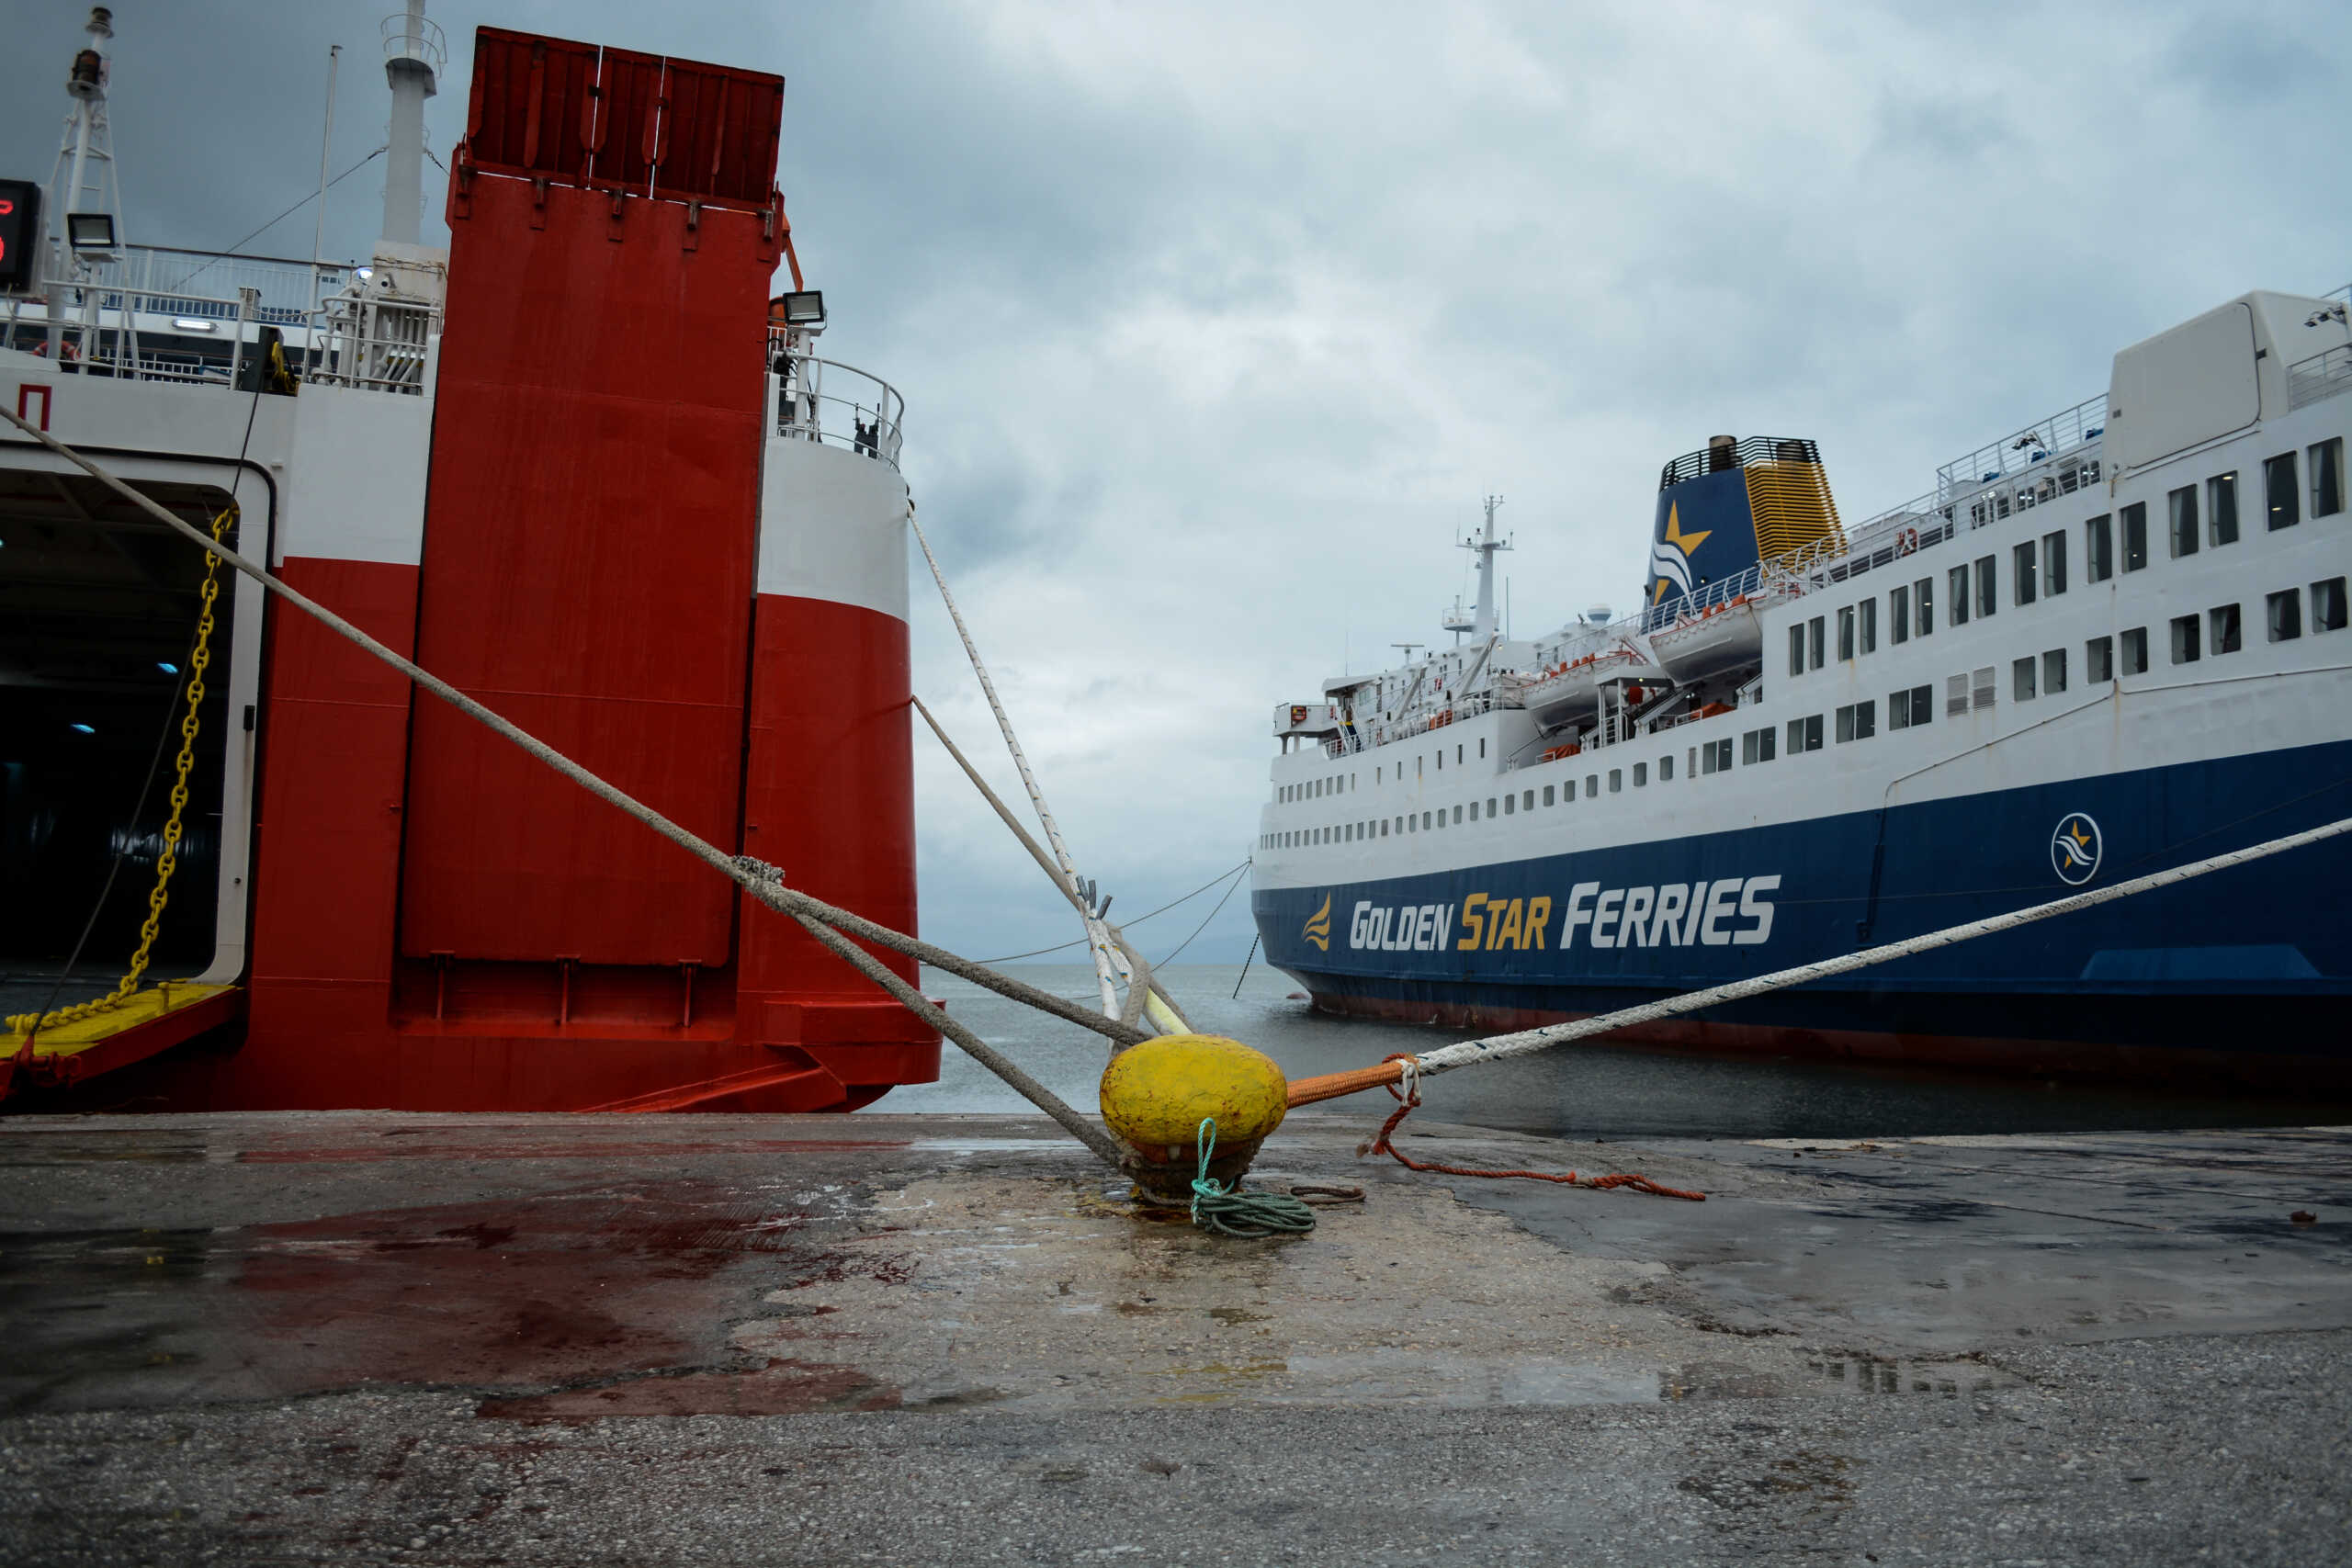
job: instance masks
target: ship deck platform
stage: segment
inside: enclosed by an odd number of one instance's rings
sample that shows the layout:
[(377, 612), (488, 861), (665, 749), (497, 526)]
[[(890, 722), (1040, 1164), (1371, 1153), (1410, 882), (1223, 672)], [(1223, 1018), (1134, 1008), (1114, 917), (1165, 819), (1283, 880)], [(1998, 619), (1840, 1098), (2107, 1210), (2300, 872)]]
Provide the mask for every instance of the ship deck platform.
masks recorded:
[(14, 1118), (0, 1124), (0, 1560), (17, 1564), (187, 1562), (526, 1564), (1301, 1562), (2312, 1563), (2342, 1560), (2352, 1513), (2352, 1128), (1907, 1139), (1858, 1143), (1573, 1142), (1409, 1122), (1403, 1145), (1425, 1160), (1645, 1173), (1708, 1201), (1431, 1176), (1356, 1159), (1372, 1110), (1351, 1104), (1294, 1117), (1262, 1152), (1252, 1182), (1345, 1181), (1366, 1190), (1301, 1238), (1238, 1242), (1134, 1214), (1114, 1181), (1044, 1120), (986, 1117), (453, 1116), (377, 1113)]

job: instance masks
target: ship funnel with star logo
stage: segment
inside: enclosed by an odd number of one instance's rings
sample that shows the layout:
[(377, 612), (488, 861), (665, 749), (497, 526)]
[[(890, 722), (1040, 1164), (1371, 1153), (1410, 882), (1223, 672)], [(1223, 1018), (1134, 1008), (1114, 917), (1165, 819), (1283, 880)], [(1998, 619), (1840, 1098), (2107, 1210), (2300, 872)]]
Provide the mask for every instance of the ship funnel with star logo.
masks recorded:
[(1704, 449), (1676, 458), (1662, 472), (1644, 604), (1652, 611), (1666, 609), (1679, 600), (1712, 602), (1709, 588), (1728, 582), (1758, 564), (1840, 534), (1838, 514), (1815, 442), (1805, 439), (1722, 435), (1712, 438)]

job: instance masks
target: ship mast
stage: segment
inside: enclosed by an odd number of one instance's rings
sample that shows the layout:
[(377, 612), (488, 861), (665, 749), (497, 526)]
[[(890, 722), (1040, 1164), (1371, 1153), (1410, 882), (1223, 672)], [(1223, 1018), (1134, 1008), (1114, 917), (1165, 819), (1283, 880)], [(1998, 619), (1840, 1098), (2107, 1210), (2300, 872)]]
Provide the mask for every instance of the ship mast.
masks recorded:
[[(74, 58), (66, 88), (72, 102), (47, 196), (53, 278), (86, 280), (95, 264), (113, 263), (125, 241), (119, 192), (107, 110), (112, 31), (110, 10), (94, 6), (85, 28), (89, 39)], [(85, 358), (96, 350), (99, 290), (85, 288), (79, 348)], [(53, 307), (51, 312), (49, 354), (54, 361), (61, 352), (64, 321)], [(130, 333), (130, 310), (124, 310), (123, 333)], [(127, 346), (135, 364), (135, 341)]]
[(387, 57), (385, 68), (392, 100), (380, 238), (412, 247), (421, 243), (424, 100), (437, 93), (436, 57), (443, 58), (438, 31), (424, 20), (424, 0), (407, 0), (405, 12), (387, 17), (382, 26)]
[(1494, 516), (1505, 499), (1498, 494), (1485, 497), (1483, 534), (1461, 541), (1461, 547), (1478, 555), (1478, 585), (1475, 609), (1466, 618), (1458, 608), (1445, 620), (1446, 630), (1471, 631), (1474, 641), (1481, 645), (1492, 642), (1497, 631), (1498, 607), (1494, 582), (1494, 557), (1497, 552), (1513, 548), (1509, 539), (1498, 539)]

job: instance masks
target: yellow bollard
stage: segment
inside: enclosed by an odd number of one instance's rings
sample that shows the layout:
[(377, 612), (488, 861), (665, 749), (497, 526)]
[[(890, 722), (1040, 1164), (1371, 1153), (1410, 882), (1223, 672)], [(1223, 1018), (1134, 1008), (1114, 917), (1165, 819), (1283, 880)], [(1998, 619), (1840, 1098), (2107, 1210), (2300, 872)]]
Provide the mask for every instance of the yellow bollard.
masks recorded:
[(1279, 1126), (1286, 1112), (1286, 1082), (1279, 1066), (1268, 1056), (1237, 1041), (1217, 1036), (1186, 1034), (1157, 1037), (1121, 1053), (1105, 1070), (1099, 1090), (1103, 1121), (1131, 1150), (1125, 1168), (1152, 1202), (1181, 1205), (1189, 1202), (1198, 1159), (1198, 1129), (1204, 1117), (1216, 1121), (1217, 1133), (1209, 1176), (1230, 1185), (1245, 1172), (1263, 1139)]

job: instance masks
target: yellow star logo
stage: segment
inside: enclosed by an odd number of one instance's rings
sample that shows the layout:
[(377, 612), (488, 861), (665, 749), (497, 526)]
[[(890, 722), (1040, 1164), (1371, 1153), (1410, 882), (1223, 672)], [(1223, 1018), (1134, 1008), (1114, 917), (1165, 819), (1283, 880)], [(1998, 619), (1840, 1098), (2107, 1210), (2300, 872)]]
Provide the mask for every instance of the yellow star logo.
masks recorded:
[(1687, 535), (1680, 532), (1679, 522), (1679, 505), (1670, 504), (1668, 522), (1663, 542), (1677, 547), (1688, 559), (1711, 535), (1713, 530), (1702, 530)]

